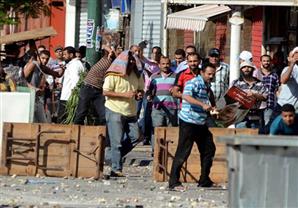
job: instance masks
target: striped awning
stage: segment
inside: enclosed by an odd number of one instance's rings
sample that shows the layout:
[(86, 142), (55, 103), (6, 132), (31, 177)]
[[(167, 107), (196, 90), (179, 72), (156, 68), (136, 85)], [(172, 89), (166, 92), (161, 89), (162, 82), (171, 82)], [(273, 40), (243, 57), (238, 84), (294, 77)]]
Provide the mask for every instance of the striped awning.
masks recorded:
[(162, 0), (162, 2), (165, 1), (167, 1), (167, 3), (180, 4), (184, 4), (182, 5), (188, 4), (186, 5), (193, 4), (216, 4), (235, 5), (240, 5), (259, 6), (298, 6), (298, 0)]
[(206, 23), (210, 17), (212, 17), (231, 11), (231, 10), (228, 6), (220, 5), (204, 5), (193, 8), (184, 10), (167, 15), (166, 28), (169, 29), (191, 30), (194, 31), (203, 31), (205, 27)]

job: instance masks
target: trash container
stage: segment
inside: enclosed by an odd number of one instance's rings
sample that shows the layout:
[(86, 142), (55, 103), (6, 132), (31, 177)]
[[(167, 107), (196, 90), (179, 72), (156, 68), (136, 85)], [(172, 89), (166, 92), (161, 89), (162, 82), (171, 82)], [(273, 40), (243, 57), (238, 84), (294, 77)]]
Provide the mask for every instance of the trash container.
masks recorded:
[(284, 207), (298, 207), (298, 137), (282, 136), (245, 136), (223, 137), (219, 137), (217, 141), (226, 143), (227, 147), (227, 152), (229, 183), (229, 207), (245, 208), (250, 207), (254, 208), (259, 207), (277, 208)]

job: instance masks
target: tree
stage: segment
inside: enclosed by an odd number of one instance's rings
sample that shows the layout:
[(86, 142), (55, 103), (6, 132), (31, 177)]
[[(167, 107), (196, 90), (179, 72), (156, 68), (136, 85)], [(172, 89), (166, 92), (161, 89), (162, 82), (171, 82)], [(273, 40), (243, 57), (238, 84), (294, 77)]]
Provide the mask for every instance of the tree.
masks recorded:
[(50, 14), (50, 5), (49, 5), (43, 0), (0, 0), (0, 27), (1, 27), (6, 24), (18, 24), (20, 20), (20, 17), (23, 16), (26, 20), (31, 17), (32, 18), (37, 18), (43, 15), (49, 16)]

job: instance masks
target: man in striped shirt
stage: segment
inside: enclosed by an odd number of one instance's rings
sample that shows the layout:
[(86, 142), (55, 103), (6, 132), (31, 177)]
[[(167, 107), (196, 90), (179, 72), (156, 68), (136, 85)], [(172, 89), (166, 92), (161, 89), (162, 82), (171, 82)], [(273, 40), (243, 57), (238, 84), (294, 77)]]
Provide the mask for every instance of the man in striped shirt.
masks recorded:
[(168, 57), (162, 56), (159, 64), (160, 72), (156, 74), (152, 75), (148, 93), (150, 101), (152, 99), (152, 112), (151, 114), (153, 127), (168, 126), (177, 126), (177, 100), (172, 95), (172, 91), (176, 77), (175, 73), (171, 72), (170, 67), (170, 60)]
[(196, 142), (200, 153), (201, 163), (201, 174), (198, 186), (201, 187), (210, 187), (214, 184), (209, 177), (210, 171), (215, 153), (215, 145), (213, 141), (213, 137), (206, 124), (207, 112), (213, 110), (209, 98), (208, 93), (210, 83), (215, 75), (215, 67), (210, 64), (206, 64), (202, 69), (201, 74), (192, 79), (186, 83), (182, 96), (183, 100), (181, 110), (179, 114), (179, 139), (177, 148), (172, 166), (169, 182), (169, 188), (173, 190), (182, 191), (184, 190), (184, 188), (179, 180), (180, 175), (180, 171), (184, 162), (186, 161), (190, 154), (192, 149), (193, 143)]
[(104, 51), (104, 55), (90, 70), (86, 76), (82, 87), (80, 90), (79, 101), (74, 121), (74, 124), (78, 124), (83, 125), (86, 116), (87, 116), (90, 104), (92, 103), (98, 115), (99, 119), (99, 124), (104, 126), (105, 122), (105, 106), (104, 108), (105, 99), (102, 93), (102, 88), (104, 81), (106, 71), (110, 66), (112, 62), (115, 58), (115, 54), (109, 47), (105, 47), (103, 51)]

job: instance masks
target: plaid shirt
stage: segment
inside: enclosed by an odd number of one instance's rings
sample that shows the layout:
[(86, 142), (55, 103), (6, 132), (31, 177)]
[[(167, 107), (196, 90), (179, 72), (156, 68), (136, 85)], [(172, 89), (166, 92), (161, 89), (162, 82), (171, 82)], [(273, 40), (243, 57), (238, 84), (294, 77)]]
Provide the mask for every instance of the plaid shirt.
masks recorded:
[(279, 78), (277, 74), (273, 72), (268, 75), (267, 76), (263, 74), (262, 78), (262, 82), (264, 85), (268, 90), (268, 98), (266, 102), (267, 106), (265, 107), (273, 109), (275, 107), (276, 103), (276, 94), (275, 94), (278, 89), (279, 85)]
[[(267, 98), (268, 94), (268, 90), (263, 83), (259, 80), (255, 78), (254, 77), (255, 81), (252, 85), (250, 85), (241, 77), (238, 79), (233, 81), (232, 86), (235, 86), (246, 92), (251, 91), (251, 92), (260, 94)], [(254, 110), (259, 109), (260, 105), (261, 105), (261, 101), (258, 101), (257, 99), (257, 101), (254, 106), (253, 106), (251, 110)]]
[(216, 70), (215, 76), (211, 83), (211, 88), (213, 92), (215, 100), (216, 101), (217, 101), (222, 97), (224, 96), (229, 87), (229, 65), (223, 62), (220, 62), (220, 65)]

